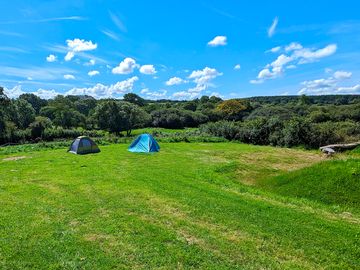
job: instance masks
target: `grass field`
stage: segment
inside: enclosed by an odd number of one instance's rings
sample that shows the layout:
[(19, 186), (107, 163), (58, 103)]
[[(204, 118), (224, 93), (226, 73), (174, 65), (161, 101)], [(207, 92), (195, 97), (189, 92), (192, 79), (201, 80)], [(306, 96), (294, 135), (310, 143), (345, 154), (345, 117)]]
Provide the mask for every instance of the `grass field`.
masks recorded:
[(335, 160), (327, 160), (317, 152), (256, 146), (232, 143), (162, 143), (160, 153), (148, 155), (128, 153), (124, 144), (102, 146), (100, 154), (79, 156), (66, 153), (66, 149), (49, 150), (0, 155), (0, 269), (360, 269), (360, 170), (359, 166), (360, 156), (356, 151), (348, 155), (342, 155)]

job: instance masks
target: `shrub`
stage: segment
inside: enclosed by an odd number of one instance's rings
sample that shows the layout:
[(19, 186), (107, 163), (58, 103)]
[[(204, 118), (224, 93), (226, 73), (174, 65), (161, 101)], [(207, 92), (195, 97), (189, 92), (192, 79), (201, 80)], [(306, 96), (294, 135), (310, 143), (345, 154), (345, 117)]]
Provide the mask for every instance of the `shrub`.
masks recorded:
[(214, 122), (205, 124), (200, 126), (200, 131), (202, 132), (213, 136), (222, 137), (228, 140), (232, 140), (236, 138), (240, 130), (239, 126), (236, 122), (228, 121), (220, 121), (218, 122)]

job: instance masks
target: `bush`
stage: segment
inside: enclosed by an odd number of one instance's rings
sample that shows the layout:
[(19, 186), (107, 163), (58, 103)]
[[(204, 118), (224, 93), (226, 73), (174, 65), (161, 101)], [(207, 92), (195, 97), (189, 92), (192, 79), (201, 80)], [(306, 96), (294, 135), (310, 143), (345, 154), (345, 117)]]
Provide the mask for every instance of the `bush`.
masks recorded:
[(233, 140), (237, 137), (240, 130), (240, 129), (239, 125), (235, 122), (229, 121), (220, 121), (218, 122), (208, 123), (200, 126), (200, 131), (207, 134), (218, 137), (222, 137), (228, 140)]

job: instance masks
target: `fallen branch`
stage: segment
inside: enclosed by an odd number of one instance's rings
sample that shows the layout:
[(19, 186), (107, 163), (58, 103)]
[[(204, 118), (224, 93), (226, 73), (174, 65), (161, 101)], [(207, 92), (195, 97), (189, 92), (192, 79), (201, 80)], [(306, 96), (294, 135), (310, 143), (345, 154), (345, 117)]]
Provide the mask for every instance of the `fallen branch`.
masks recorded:
[(325, 153), (330, 154), (334, 153), (335, 152), (340, 152), (346, 150), (350, 150), (354, 149), (359, 146), (360, 146), (360, 142), (355, 142), (357, 143), (343, 144), (336, 144), (324, 146), (320, 147), (320, 150)]

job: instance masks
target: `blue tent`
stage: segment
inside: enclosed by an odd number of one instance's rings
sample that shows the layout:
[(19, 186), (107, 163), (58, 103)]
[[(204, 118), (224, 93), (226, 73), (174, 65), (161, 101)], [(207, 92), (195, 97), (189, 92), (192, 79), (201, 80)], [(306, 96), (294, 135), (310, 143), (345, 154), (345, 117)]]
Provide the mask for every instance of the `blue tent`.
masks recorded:
[(160, 147), (154, 138), (149, 134), (142, 134), (136, 138), (129, 147), (128, 150), (128, 151), (133, 152), (141, 152), (145, 153), (152, 152), (159, 152), (160, 148)]

